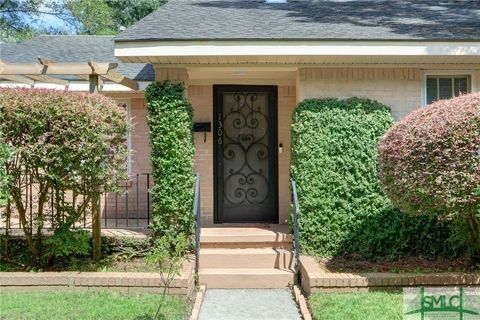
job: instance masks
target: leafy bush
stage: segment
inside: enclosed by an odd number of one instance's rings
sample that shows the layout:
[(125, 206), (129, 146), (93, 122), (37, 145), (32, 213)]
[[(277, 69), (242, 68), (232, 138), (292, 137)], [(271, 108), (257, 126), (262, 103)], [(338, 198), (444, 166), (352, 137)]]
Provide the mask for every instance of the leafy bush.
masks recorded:
[(151, 83), (146, 89), (145, 96), (148, 103), (147, 112), (147, 117), (150, 133), (152, 172), (155, 185), (151, 190), (153, 206), (152, 212), (153, 220), (153, 229), (156, 235), (161, 236), (171, 233), (190, 235), (192, 230), (193, 222), (192, 210), (193, 206), (194, 158), (192, 107), (183, 94), (184, 89), (182, 84), (175, 84), (168, 81)]
[(311, 99), (301, 102), (293, 114), (291, 175), (297, 181), (301, 213), (299, 221), (301, 242), (302, 249), (310, 253), (326, 256), (338, 253), (344, 241), (361, 226), (362, 222), (369, 217), (378, 215), (391, 209), (390, 201), (384, 196), (378, 184), (376, 164), (377, 158), (376, 145), (379, 139), (394, 122), (387, 107), (375, 101), (357, 98), (345, 99)]
[(414, 111), (390, 129), (382, 139), (379, 145), (379, 161), (380, 179), (386, 193), (395, 205), (406, 212), (415, 215), (423, 213), (440, 216), (446, 219), (456, 218), (464, 222), (474, 258), (480, 259), (480, 197), (477, 193), (480, 183), (480, 94), (472, 94), (448, 100), (439, 101), (429, 106)]
[(447, 258), (455, 258), (463, 255), (465, 248), (459, 238), (457, 226), (449, 221), (440, 219), (437, 217), (424, 214), (414, 216), (404, 213), (397, 209), (388, 208), (375, 215), (364, 217), (356, 229), (347, 235), (339, 250), (340, 253), (360, 255), (366, 259), (377, 260), (396, 260), (402, 257), (420, 257), (430, 259), (442, 257)]
[[(80, 93), (39, 89), (0, 89), (0, 142), (11, 147), (14, 153), (12, 159), (2, 166), (12, 181), (11, 190), (12, 205), (19, 216), (24, 228), (24, 233), (33, 256), (39, 262), (42, 248), (40, 239), (45, 222), (53, 216), (51, 223), (54, 229), (70, 228), (89, 208), (93, 199), (96, 199), (102, 191), (116, 190), (118, 180), (126, 178), (126, 168), (127, 150), (125, 142), (129, 127), (125, 111), (109, 98), (99, 95), (89, 95)], [(36, 194), (32, 207), (25, 195), (27, 190), (32, 190)], [(33, 210), (33, 217), (31, 221), (26, 213)], [(70, 202), (65, 195), (71, 194)], [(30, 227), (35, 230), (31, 236)]]
[(86, 230), (72, 230), (63, 228), (65, 229), (57, 229), (52, 237), (46, 239), (45, 242), (48, 248), (50, 255), (56, 257), (67, 257), (71, 255), (87, 255), (91, 252), (90, 237), (90, 233)]

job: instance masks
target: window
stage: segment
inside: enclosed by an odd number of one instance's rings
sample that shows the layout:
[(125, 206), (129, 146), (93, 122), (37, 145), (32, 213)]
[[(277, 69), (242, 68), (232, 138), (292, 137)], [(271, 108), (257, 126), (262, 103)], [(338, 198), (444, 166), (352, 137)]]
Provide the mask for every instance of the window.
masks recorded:
[[(131, 150), (131, 133), (129, 133), (127, 139), (126, 143), (127, 145), (127, 149), (129, 153), (127, 160), (127, 172), (130, 176), (132, 167)], [(130, 119), (130, 100), (116, 100), (118, 106), (123, 107), (126, 111), (126, 115), (127, 119)]]
[(458, 96), (462, 94), (471, 92), (471, 76), (467, 75), (428, 75), (426, 78), (426, 104), (429, 104), (437, 100), (447, 99)]

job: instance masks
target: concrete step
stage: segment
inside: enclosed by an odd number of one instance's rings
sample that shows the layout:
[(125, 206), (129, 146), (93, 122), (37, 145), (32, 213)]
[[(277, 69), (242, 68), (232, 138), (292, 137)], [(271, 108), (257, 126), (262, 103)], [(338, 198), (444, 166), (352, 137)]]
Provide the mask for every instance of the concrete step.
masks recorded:
[(293, 269), (294, 261), (294, 256), (292, 251), (290, 250), (274, 248), (257, 248), (237, 249), (215, 248), (202, 248), (200, 251), (200, 268), (230, 268), (235, 269), (268, 268)]
[(288, 226), (284, 225), (266, 225), (262, 227), (212, 227), (202, 228), (200, 241), (201, 243), (201, 248), (275, 248), (292, 249), (292, 237), (289, 233)]
[(267, 269), (262, 268), (252, 269), (241, 269), (229, 268), (223, 269), (203, 268), (199, 270), (199, 278), (200, 284), (206, 285), (209, 288), (284, 288), (292, 284), (294, 280), (294, 274), (292, 270), (276, 269), (271, 268)]

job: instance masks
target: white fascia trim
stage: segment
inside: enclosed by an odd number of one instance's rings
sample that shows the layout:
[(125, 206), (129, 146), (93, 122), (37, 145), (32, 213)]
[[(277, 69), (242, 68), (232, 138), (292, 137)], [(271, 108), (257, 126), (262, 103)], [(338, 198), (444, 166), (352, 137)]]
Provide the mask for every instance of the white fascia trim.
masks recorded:
[(115, 47), (115, 57), (125, 57), (170, 56), (293, 56), (436, 56), (480, 56), (480, 41), (449, 42), (407, 41), (143, 41), (139, 42), (116, 42)]
[(470, 76), (470, 80), (471, 92), (475, 92), (479, 91), (477, 80), (477, 71), (473, 70), (426, 70), (422, 72), (421, 96), (421, 106), (423, 107), (427, 105), (426, 100), (427, 102), (426, 84), (427, 76), (437, 75), (438, 76), (456, 76), (454, 75)]

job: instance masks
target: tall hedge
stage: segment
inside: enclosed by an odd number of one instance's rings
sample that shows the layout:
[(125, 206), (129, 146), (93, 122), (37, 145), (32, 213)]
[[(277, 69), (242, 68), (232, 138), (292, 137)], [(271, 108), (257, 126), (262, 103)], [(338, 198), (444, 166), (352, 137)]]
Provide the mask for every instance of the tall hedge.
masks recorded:
[(371, 259), (382, 258), (395, 259), (405, 255), (429, 257), (458, 255), (462, 249), (455, 241), (455, 229), (451, 224), (435, 217), (424, 215), (413, 217), (395, 209), (390, 201), (383, 193), (379, 184), (377, 166), (377, 144), (379, 140), (393, 123), (389, 108), (379, 102), (358, 98), (343, 99), (312, 99), (301, 102), (294, 111), (292, 127), (292, 146), (291, 175), (296, 180), (300, 204), (300, 227), (301, 249), (307, 253), (323, 256), (355, 254)]
[(291, 174), (298, 184), (299, 201), (301, 206), (300, 235), (303, 249), (311, 253), (328, 256), (337, 253), (345, 240), (360, 227), (365, 218), (390, 209), (390, 202), (383, 194), (378, 184), (376, 165), (377, 158), (376, 145), (379, 139), (393, 123), (389, 108), (375, 101), (357, 98), (343, 99), (311, 99), (301, 102), (294, 111), (292, 129)]
[(153, 231), (158, 236), (175, 233), (191, 234), (193, 223), (192, 209), (193, 205), (194, 163), (194, 153), (192, 111), (192, 107), (184, 95), (184, 88), (182, 84), (177, 84), (167, 81), (151, 83), (146, 89), (145, 96), (148, 104), (147, 109), (147, 117), (150, 134), (152, 172), (155, 185), (152, 189), (153, 213)]
[(459, 218), (466, 221), (467, 228), (464, 233), (470, 237), (472, 255), (480, 261), (480, 196), (477, 191), (480, 185), (480, 94), (471, 94), (448, 100), (438, 101), (429, 106), (416, 110), (397, 123), (387, 133), (381, 141), (379, 147), (379, 165), (381, 182), (387, 194), (396, 206), (408, 213), (414, 215), (425, 213), (432, 215), (440, 215), (444, 219)]

